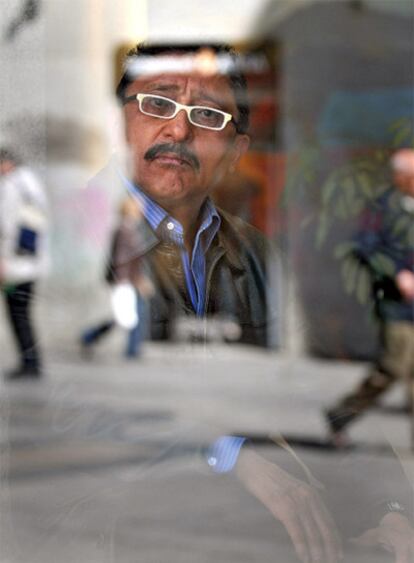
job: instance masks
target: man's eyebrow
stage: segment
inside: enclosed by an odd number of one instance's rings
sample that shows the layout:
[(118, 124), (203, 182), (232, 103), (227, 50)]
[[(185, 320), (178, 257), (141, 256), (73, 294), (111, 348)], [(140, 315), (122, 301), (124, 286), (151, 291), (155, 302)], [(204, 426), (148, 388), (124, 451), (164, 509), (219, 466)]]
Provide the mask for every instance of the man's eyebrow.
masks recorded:
[(202, 92), (200, 96), (201, 99), (212, 103), (220, 108), (226, 107), (227, 104), (223, 100), (216, 97), (205, 92)]
[[(179, 90), (179, 85), (168, 83), (161, 83), (155, 82), (146, 85), (145, 90), (155, 90), (158, 92), (170, 93), (168, 92), (174, 93)], [(206, 102), (210, 102), (220, 108), (226, 106), (224, 101), (204, 91), (200, 93), (199, 97)], [(198, 105), (201, 103), (199, 102), (193, 105)]]
[(165, 83), (153, 82), (155, 83), (150, 83), (145, 86), (145, 90), (155, 90), (163, 92), (173, 92), (178, 90), (179, 89), (178, 85), (169, 83)]

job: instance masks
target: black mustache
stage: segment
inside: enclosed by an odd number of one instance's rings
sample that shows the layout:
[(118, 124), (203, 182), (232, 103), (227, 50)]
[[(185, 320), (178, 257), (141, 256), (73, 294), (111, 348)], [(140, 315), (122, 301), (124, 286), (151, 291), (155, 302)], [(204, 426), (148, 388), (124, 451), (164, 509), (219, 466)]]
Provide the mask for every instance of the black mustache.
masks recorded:
[(146, 160), (154, 160), (157, 156), (168, 153), (170, 154), (174, 154), (179, 157), (179, 158), (188, 162), (197, 170), (199, 170), (200, 166), (199, 160), (195, 154), (191, 151), (188, 148), (185, 144), (175, 143), (161, 143), (153, 146), (145, 153), (144, 158)]

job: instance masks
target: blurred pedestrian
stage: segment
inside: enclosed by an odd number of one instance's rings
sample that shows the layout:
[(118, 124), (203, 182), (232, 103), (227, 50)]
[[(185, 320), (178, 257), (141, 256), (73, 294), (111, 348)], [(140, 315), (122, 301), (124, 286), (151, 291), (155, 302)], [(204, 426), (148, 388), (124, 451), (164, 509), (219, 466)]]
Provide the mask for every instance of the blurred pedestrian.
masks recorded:
[(357, 388), (342, 399), (326, 413), (333, 442), (339, 445), (346, 443), (347, 438), (344, 432), (349, 423), (374, 404), (376, 400), (398, 380), (413, 384), (414, 375), (414, 149), (401, 149), (394, 154), (391, 160), (391, 166), (393, 174), (393, 186), (373, 202), (362, 228), (355, 239), (352, 255), (361, 267), (366, 268), (370, 275), (380, 329), (380, 350), (378, 358), (367, 376)]
[(42, 374), (42, 364), (38, 341), (31, 318), (31, 306), (35, 293), (36, 281), (46, 273), (48, 257), (47, 252), (48, 208), (47, 199), (42, 184), (36, 175), (26, 166), (21, 165), (16, 155), (4, 147), (0, 151), (0, 281), (5, 298), (8, 317), (20, 353), (20, 364), (5, 376), (10, 380), (29, 378), (39, 378)]
[(112, 304), (114, 309), (114, 318), (107, 319), (95, 326), (85, 330), (81, 337), (81, 344), (84, 355), (88, 355), (92, 350), (92, 346), (98, 342), (118, 324), (128, 329), (128, 334), (125, 355), (128, 359), (139, 357), (141, 350), (141, 345), (146, 333), (146, 300), (150, 295), (152, 290), (151, 285), (143, 270), (143, 260), (140, 252), (142, 245), (140, 238), (139, 224), (142, 218), (138, 202), (129, 195), (123, 201), (120, 208), (120, 222), (113, 234), (109, 258), (106, 271), (106, 281), (112, 286), (113, 294)]

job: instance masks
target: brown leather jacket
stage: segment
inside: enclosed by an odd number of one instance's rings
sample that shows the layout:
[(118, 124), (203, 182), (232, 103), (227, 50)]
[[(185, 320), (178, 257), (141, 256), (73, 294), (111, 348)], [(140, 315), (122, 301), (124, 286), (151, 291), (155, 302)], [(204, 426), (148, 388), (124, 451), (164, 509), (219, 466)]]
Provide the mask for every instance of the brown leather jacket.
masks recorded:
[[(238, 323), (241, 329), (240, 342), (264, 346), (268, 345), (268, 336), (267, 332), (269, 312), (267, 306), (266, 277), (267, 242), (264, 236), (254, 228), (243, 221), (218, 209), (221, 219), (221, 226), (206, 255), (206, 292), (205, 319), (213, 317), (231, 318)], [(139, 253), (145, 260), (147, 274), (149, 275), (155, 290), (150, 302), (150, 330), (152, 339), (161, 340), (173, 337), (174, 325), (176, 319), (184, 316), (195, 319), (195, 314), (187, 293), (181, 258), (177, 247), (171, 243), (161, 241), (144, 219), (140, 224), (140, 239), (142, 246)]]

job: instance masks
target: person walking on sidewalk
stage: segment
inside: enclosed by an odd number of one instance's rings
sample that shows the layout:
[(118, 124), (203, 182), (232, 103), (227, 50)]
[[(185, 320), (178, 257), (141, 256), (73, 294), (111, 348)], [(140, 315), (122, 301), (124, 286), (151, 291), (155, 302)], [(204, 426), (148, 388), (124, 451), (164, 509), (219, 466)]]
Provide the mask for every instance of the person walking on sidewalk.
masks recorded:
[(15, 369), (6, 374), (7, 379), (38, 378), (42, 375), (42, 364), (38, 341), (31, 318), (31, 305), (35, 292), (36, 281), (46, 273), (48, 260), (47, 245), (47, 199), (41, 182), (29, 168), (21, 165), (12, 151), (4, 148), (0, 150), (0, 282), (5, 299), (8, 317), (20, 355), (20, 363)]
[(373, 202), (363, 227), (356, 237), (352, 255), (360, 265), (368, 270), (371, 277), (372, 288), (376, 304), (376, 312), (380, 327), (380, 350), (378, 358), (367, 376), (359, 386), (326, 411), (326, 415), (333, 441), (338, 445), (346, 442), (345, 428), (357, 417), (374, 404), (376, 400), (398, 380), (404, 380), (408, 383), (414, 381), (414, 172), (414, 149), (401, 149), (394, 154), (391, 160), (394, 185)]
[[(152, 286), (143, 271), (143, 260), (141, 256), (142, 243), (140, 237), (139, 224), (142, 218), (138, 202), (131, 196), (127, 196), (122, 202), (120, 208), (120, 221), (112, 236), (110, 253), (105, 276), (107, 282), (111, 285), (114, 292), (122, 285), (126, 288), (128, 284), (130, 292), (125, 295), (135, 295), (135, 303), (133, 307), (136, 311), (132, 324), (129, 328), (125, 353), (125, 357), (130, 358), (140, 357), (141, 349), (141, 344), (146, 334), (146, 300), (152, 293)], [(111, 318), (85, 330), (81, 336), (81, 345), (83, 354), (88, 357), (93, 346), (114, 328), (117, 323), (116, 318)]]

